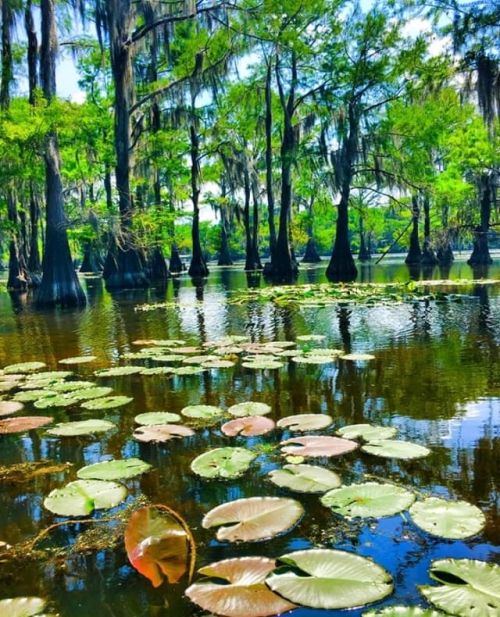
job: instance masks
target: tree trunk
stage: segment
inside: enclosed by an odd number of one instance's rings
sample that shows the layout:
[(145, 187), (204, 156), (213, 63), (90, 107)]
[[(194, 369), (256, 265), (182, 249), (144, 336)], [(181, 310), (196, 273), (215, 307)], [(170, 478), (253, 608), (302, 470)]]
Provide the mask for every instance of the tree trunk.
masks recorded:
[(363, 214), (364, 213), (360, 212), (359, 217), (359, 227), (360, 243), (360, 247), (358, 257), (359, 261), (362, 262), (370, 261), (372, 258), (370, 248), (366, 236), (364, 229), (364, 219)]
[(302, 260), (303, 263), (317, 263), (321, 262), (321, 258), (317, 250), (316, 243), (314, 239), (314, 229), (313, 208), (315, 195), (311, 197), (308, 207), (308, 219), (307, 232), (308, 238), (305, 251)]
[(170, 267), (170, 272), (177, 274), (182, 272), (185, 270), (185, 266), (182, 261), (180, 255), (179, 250), (177, 246), (174, 241), (171, 248)]
[(9, 222), (12, 224), (11, 236), (9, 244), (9, 268), (7, 286), (8, 291), (23, 292), (27, 290), (28, 284), (28, 278), (23, 257), (18, 244), (18, 227), (19, 221), (15, 197), (12, 190), (7, 190), (7, 205)]
[[(44, 154), (46, 189), (46, 231), (43, 260), (43, 275), (36, 301), (39, 306), (51, 306), (60, 305), (65, 307), (85, 305), (86, 299), (73, 266), (66, 230), (66, 223), (60, 165), (58, 138), (54, 130), (47, 135)], [(50, 102), (56, 93), (56, 70), (57, 36), (55, 16), (54, 0), (41, 0), (42, 41), (41, 52), (41, 65), (42, 85), (45, 98)]]
[(265, 161), (266, 159), (266, 187), (268, 210), (268, 219), (270, 246), (271, 261), (276, 248), (275, 206), (274, 203), (273, 180), (273, 173), (272, 166), (273, 162), (272, 143), (272, 64), (269, 60), (266, 76), (265, 97), (266, 109), (265, 122), (266, 144)]
[[(225, 203), (222, 203), (220, 209), (220, 219), (221, 241), (218, 260), (218, 266), (229, 266), (233, 264), (229, 247), (229, 240), (228, 227), (227, 212)], [(221, 195), (223, 199), (226, 197), (226, 184), (223, 179), (222, 186)]]
[(441, 266), (449, 266), (454, 260), (454, 258), (451, 241), (448, 222), (448, 205), (444, 204), (442, 211), (442, 218), (443, 236), (438, 246), (436, 254), (438, 261)]
[(438, 261), (431, 243), (430, 232), (430, 202), (429, 197), (426, 193), (423, 200), (424, 222), (424, 241), (422, 251), (422, 257), (421, 264), (428, 266), (432, 266), (437, 265)]
[(188, 274), (194, 278), (202, 278), (207, 277), (209, 273), (203, 254), (200, 240), (199, 223), (199, 197), (200, 193), (199, 178), (200, 173), (199, 160), (199, 137), (193, 123), (190, 127), (191, 153), (191, 181), (193, 210), (192, 233), (192, 257), (189, 269)]
[(489, 252), (488, 235), (490, 223), (491, 207), (494, 200), (494, 190), (492, 177), (485, 174), (480, 177), (480, 225), (475, 228), (474, 235), (473, 251), (467, 263), (473, 266), (478, 266), (489, 265), (493, 261)]
[(27, 55), (28, 74), (29, 96), (29, 103), (34, 106), (36, 102), (36, 90), (38, 83), (37, 65), (38, 61), (38, 41), (32, 10), (32, 0), (27, 0), (25, 11), (25, 29), (28, 42)]
[(253, 215), (252, 228), (252, 246), (251, 250), (252, 254), (252, 260), (254, 264), (254, 269), (259, 270), (263, 268), (260, 258), (259, 251), (259, 200), (258, 179), (255, 173), (252, 176), (252, 183), (253, 210), (252, 217)]
[(244, 206), (243, 213), (246, 243), (245, 241), (245, 253), (246, 257), (245, 264), (245, 271), (250, 271), (259, 269), (259, 264), (255, 262), (254, 245), (250, 215), (251, 188), (250, 183), (250, 175), (246, 158), (244, 164), (244, 169), (243, 173), (244, 179)]
[(10, 87), (13, 77), (13, 62), (12, 53), (11, 30), (13, 23), (13, 13), (11, 4), (11, 0), (2, 0), (1, 5), (1, 42), (2, 46), (1, 53), (1, 72), (0, 95), (0, 108), (4, 110), (8, 109), (10, 102)]
[(419, 217), (420, 213), (418, 201), (418, 197), (415, 193), (412, 197), (412, 230), (410, 236), (410, 244), (408, 253), (405, 262), (408, 265), (412, 266), (421, 264), (422, 255), (419, 240)]

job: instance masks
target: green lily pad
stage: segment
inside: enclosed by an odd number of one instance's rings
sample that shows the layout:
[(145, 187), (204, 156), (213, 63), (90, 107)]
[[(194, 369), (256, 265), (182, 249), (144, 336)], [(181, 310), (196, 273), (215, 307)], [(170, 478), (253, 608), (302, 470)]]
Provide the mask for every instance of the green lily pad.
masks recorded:
[(289, 416), (281, 419), (277, 422), (277, 426), (281, 428), (286, 428), (291, 431), (303, 432), (306, 431), (314, 431), (322, 429), (332, 424), (333, 420), (331, 416), (324, 414), (296, 414), (298, 415)]
[(82, 468), (77, 472), (78, 478), (83, 479), (112, 480), (127, 479), (138, 476), (150, 470), (153, 466), (137, 458), (131, 458), (129, 459), (121, 459), (105, 461), (89, 465)]
[(289, 498), (271, 497), (251, 497), (253, 498), (240, 499), (219, 505), (207, 513), (202, 521), (202, 526), (206, 529), (214, 527), (219, 527), (216, 536), (219, 541), (239, 542), (243, 541), (247, 542), (264, 541), (287, 532), (295, 526), (304, 514), (304, 509), (298, 501)]
[(336, 513), (348, 518), (363, 517), (381, 517), (393, 515), (408, 509), (415, 500), (415, 494), (401, 487), (390, 484), (383, 484), (368, 482), (337, 488), (330, 491), (321, 497), (322, 504), (330, 508)]
[(16, 598), (12, 598), (0, 600), (0, 615), (3, 617), (31, 617), (40, 616), (46, 605), (46, 601), (41, 598), (35, 597), (18, 597)]
[(101, 369), (94, 372), (97, 377), (110, 377), (127, 376), (139, 373), (144, 370), (144, 366), (121, 366), (105, 369)]
[(169, 363), (181, 362), (184, 358), (182, 355), (178, 354), (168, 354), (164, 355), (155, 355), (151, 358), (158, 362)]
[(50, 385), (50, 389), (58, 393), (71, 392), (85, 389), (95, 387), (94, 383), (90, 381), (71, 381), (67, 382), (61, 382)]
[(133, 401), (133, 398), (124, 396), (109, 396), (96, 399), (89, 400), (82, 403), (81, 407), (91, 410), (110, 409), (120, 407), (125, 405)]
[(238, 417), (251, 416), (257, 416), (266, 415), (271, 412), (271, 407), (265, 403), (257, 402), (243, 402), (229, 407), (228, 412), (230, 415)]
[(296, 340), (302, 342), (320, 342), (326, 339), (326, 335), (316, 335), (312, 334), (310, 335), (301, 335), (296, 337)]
[(303, 364), (310, 364), (319, 365), (333, 363), (336, 358), (324, 355), (300, 355), (292, 357), (292, 361), (296, 363)]
[(204, 367), (198, 366), (181, 366), (183, 367), (176, 368), (174, 373), (175, 375), (184, 376), (188, 376), (195, 375), (203, 373), (206, 369)]
[(327, 491), (340, 486), (341, 480), (337, 474), (329, 470), (322, 467), (303, 464), (289, 464), (280, 469), (273, 470), (269, 474), (269, 479), (278, 486), (288, 488), (295, 491), (305, 493), (323, 493)]
[(45, 508), (57, 515), (62, 516), (83, 516), (91, 514), (94, 510), (101, 509), (109, 509), (114, 507), (124, 500), (127, 494), (127, 490), (123, 485), (113, 482), (106, 482), (98, 480), (77, 480), (68, 484), (61, 488), (55, 489), (45, 498), (44, 503)]
[(65, 358), (58, 361), (59, 364), (68, 365), (72, 365), (90, 363), (98, 359), (96, 356), (88, 355), (90, 356), (81, 356)]
[(220, 360), (216, 360), (206, 361), (202, 363), (202, 367), (206, 369), (217, 369), (230, 368), (235, 366), (236, 364), (234, 361), (222, 359)]
[(464, 501), (451, 501), (434, 497), (430, 497), (422, 501), (416, 502), (410, 509), (410, 514), (415, 524), (425, 531), (433, 535), (450, 539), (463, 539), (477, 534), (484, 528), (486, 520), (482, 511), (474, 505)]
[(71, 396), (80, 400), (91, 400), (104, 397), (109, 395), (114, 390), (110, 387), (98, 387), (96, 386), (74, 391), (71, 394)]
[(390, 439), (396, 435), (397, 429), (393, 427), (376, 426), (368, 424), (357, 424), (345, 426), (336, 431), (337, 435), (350, 439), (362, 438), (364, 440), (369, 442)]
[(34, 406), (38, 409), (59, 408), (72, 406), (76, 405), (80, 402), (80, 398), (73, 397), (71, 393), (66, 394), (57, 394), (56, 396), (46, 397), (46, 396), (34, 402)]
[(392, 606), (377, 610), (370, 611), (363, 613), (362, 617), (444, 617), (443, 613), (430, 609), (425, 609), (418, 607), (395, 606)]
[(384, 439), (384, 440), (371, 441), (360, 448), (365, 452), (381, 457), (401, 459), (412, 459), (425, 457), (430, 454), (430, 450), (423, 446), (410, 442), (399, 440)]
[(341, 359), (347, 361), (367, 361), (374, 360), (375, 356), (371, 354), (363, 353), (352, 353), (348, 354), (345, 354), (340, 356)]
[(25, 362), (23, 363), (18, 363), (10, 365), (4, 367), (3, 371), (5, 375), (20, 373), (20, 374), (31, 373), (38, 371), (46, 367), (46, 364), (42, 362)]
[(33, 402), (42, 398), (54, 396), (58, 393), (56, 391), (47, 389), (37, 389), (31, 390), (23, 391), (16, 393), (13, 398), (15, 401), (24, 402)]
[(94, 420), (89, 420), (79, 421), (60, 423), (56, 424), (54, 428), (47, 430), (48, 434), (59, 436), (75, 436), (90, 435), (108, 431), (116, 427), (114, 423), (104, 420), (96, 419)]
[(429, 573), (431, 578), (441, 584), (437, 586), (427, 585), (421, 586), (420, 590), (429, 602), (448, 613), (460, 617), (497, 617), (500, 613), (500, 566), (476, 560), (460, 559), (445, 559), (432, 562)]
[(233, 479), (238, 477), (247, 471), (252, 461), (256, 458), (256, 454), (244, 448), (238, 447), (227, 447), (210, 450), (200, 455), (193, 460), (190, 467), (193, 472), (198, 475), (205, 478), (216, 478)]
[(329, 609), (340, 609), (357, 607), (378, 601), (390, 594), (393, 590), (392, 579), (388, 572), (371, 560), (345, 551), (322, 549), (312, 549), (299, 551), (285, 555), (278, 560), (284, 565), (267, 578), (266, 583), (270, 588), (281, 596), (296, 604), (312, 608)]
[(242, 362), (242, 366), (245, 368), (259, 370), (272, 370), (279, 369), (284, 367), (284, 363), (278, 361), (262, 360), (255, 360), (257, 361), (246, 362)]
[(27, 382), (33, 381), (37, 381), (43, 379), (48, 379), (56, 381), (61, 381), (73, 375), (73, 371), (46, 371), (42, 372), (38, 372), (34, 374), (27, 375), (26, 378)]
[(224, 414), (224, 410), (222, 408), (210, 405), (191, 405), (183, 408), (181, 411), (182, 415), (190, 418), (203, 419), (210, 419), (218, 417)]
[(137, 415), (134, 419), (135, 423), (148, 426), (165, 424), (176, 423), (181, 421), (181, 416), (175, 413), (167, 412), (150, 412)]
[(153, 368), (144, 368), (140, 373), (140, 375), (150, 376), (159, 375), (170, 375), (174, 373), (174, 369), (173, 369), (169, 367), (155, 367)]

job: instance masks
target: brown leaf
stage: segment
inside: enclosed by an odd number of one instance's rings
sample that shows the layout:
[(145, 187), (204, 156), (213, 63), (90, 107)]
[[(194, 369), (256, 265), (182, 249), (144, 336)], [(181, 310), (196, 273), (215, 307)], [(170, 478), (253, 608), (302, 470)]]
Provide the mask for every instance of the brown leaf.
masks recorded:
[(7, 416), (15, 413), (22, 410), (24, 407), (23, 403), (15, 401), (0, 401), (0, 416)]
[(193, 430), (185, 426), (169, 424), (163, 425), (154, 425), (142, 426), (136, 429), (133, 434), (134, 439), (144, 442), (166, 442), (174, 439), (178, 439), (191, 436), (195, 434)]
[(309, 436), (294, 437), (285, 441), (281, 442), (282, 449), (282, 453), (288, 455), (295, 455), (307, 457), (329, 457), (338, 456), (355, 450), (359, 444), (351, 440), (329, 436)]
[(266, 434), (275, 428), (275, 424), (273, 420), (262, 416), (247, 416), (229, 421), (222, 425), (221, 429), (224, 434), (228, 436), (234, 436), (238, 435), (247, 436), (258, 436)]
[(19, 417), (11, 418), (3, 420), (0, 420), (0, 434), (16, 433), (23, 432), (39, 428), (54, 421), (52, 417), (40, 416), (21, 416)]

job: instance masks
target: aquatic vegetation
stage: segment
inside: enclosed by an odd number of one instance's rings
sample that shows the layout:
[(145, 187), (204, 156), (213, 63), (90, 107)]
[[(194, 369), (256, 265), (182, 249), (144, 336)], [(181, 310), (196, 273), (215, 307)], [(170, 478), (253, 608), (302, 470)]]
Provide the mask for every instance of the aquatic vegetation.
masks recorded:
[(45, 608), (47, 603), (44, 599), (36, 597), (19, 597), (0, 600), (0, 614), (4, 617), (34, 617), (38, 616), (43, 617), (49, 617), (51, 616), (46, 614), (43, 616), (41, 614)]
[(363, 517), (383, 517), (393, 515), (408, 509), (415, 500), (415, 493), (393, 484), (383, 484), (371, 482), (366, 482), (337, 488), (326, 493), (320, 500), (323, 505), (333, 510), (333, 512), (348, 518)]
[(304, 514), (303, 506), (297, 501), (289, 498), (271, 497), (251, 497), (225, 503), (214, 508), (205, 515), (202, 521), (202, 526), (206, 529), (217, 527), (216, 537), (219, 541), (240, 542), (251, 542), (264, 541), (289, 531), (297, 524)]
[(3, 372), (5, 375), (14, 374), (20, 373), (20, 374), (37, 372), (46, 367), (46, 364), (43, 362), (32, 361), (34, 362), (26, 362), (9, 365), (3, 368)]
[(479, 508), (465, 501), (451, 501), (435, 497), (429, 497), (421, 501), (416, 502), (410, 509), (410, 514), (414, 523), (423, 530), (435, 536), (451, 539), (464, 539), (477, 534), (485, 527), (485, 516)]
[(129, 479), (143, 474), (151, 469), (151, 465), (137, 458), (129, 458), (120, 460), (116, 459), (92, 464), (81, 468), (77, 473), (78, 478), (83, 479), (112, 480), (116, 480)]
[(282, 449), (282, 453), (286, 455), (296, 455), (306, 457), (330, 457), (339, 456), (355, 450), (359, 446), (356, 442), (342, 438), (327, 436), (309, 436), (293, 437), (280, 443)]
[(393, 427), (376, 426), (368, 424), (357, 424), (353, 425), (348, 425), (341, 428), (336, 431), (336, 435), (350, 439), (360, 438), (369, 442), (390, 439), (397, 434), (397, 429)]
[(98, 358), (95, 356), (90, 355), (86, 356), (81, 356), (65, 358), (58, 361), (59, 364), (68, 365), (84, 364), (94, 362)]
[(34, 402), (34, 407), (38, 409), (60, 408), (64, 407), (68, 407), (76, 405), (80, 403), (81, 399), (72, 395), (72, 393), (68, 393), (66, 394), (57, 394), (54, 396), (46, 396)]
[(219, 407), (210, 405), (191, 405), (181, 409), (180, 413), (184, 416), (189, 418), (202, 419), (209, 419), (216, 418), (225, 414), (223, 409)]
[(43, 460), (37, 462), (13, 464), (4, 466), (0, 466), (0, 482), (7, 484), (14, 484), (30, 482), (34, 479), (45, 475), (49, 475), (63, 473), (67, 471), (72, 467), (72, 463), (58, 463), (54, 461)]
[(275, 427), (274, 421), (263, 416), (249, 416), (235, 419), (225, 423), (222, 425), (221, 429), (224, 434), (228, 436), (234, 436), (239, 435), (247, 437), (264, 435), (272, 431)]
[(271, 481), (278, 486), (288, 488), (294, 491), (304, 493), (322, 493), (340, 486), (342, 481), (337, 474), (323, 467), (315, 466), (304, 464), (288, 464), (282, 468), (271, 471), (268, 476)]
[(98, 377), (113, 377), (126, 376), (140, 373), (145, 368), (141, 366), (135, 366), (129, 365), (125, 366), (116, 367), (105, 369), (101, 369), (94, 372), (94, 375)]
[(277, 422), (277, 426), (294, 432), (300, 432), (320, 430), (329, 426), (333, 423), (333, 419), (331, 416), (324, 414), (299, 414), (282, 418)]
[(348, 354), (340, 355), (340, 359), (346, 361), (361, 362), (374, 360), (375, 356), (371, 354), (363, 353), (352, 353)]
[(205, 478), (213, 478), (234, 479), (240, 476), (247, 471), (252, 461), (256, 458), (256, 454), (244, 448), (238, 447), (227, 447), (210, 450), (203, 453), (194, 459), (190, 465), (191, 469), (195, 474)]
[(123, 396), (107, 396), (99, 398), (86, 401), (81, 404), (81, 408), (82, 407), (89, 410), (97, 410), (112, 409), (126, 405), (132, 402), (134, 398)]
[(228, 413), (233, 416), (239, 417), (252, 416), (261, 416), (269, 414), (271, 411), (271, 407), (265, 403), (248, 401), (250, 402), (244, 402), (230, 406), (228, 410)]
[(19, 433), (28, 431), (39, 428), (54, 421), (52, 417), (44, 416), (20, 416), (12, 418), (8, 418), (0, 421), (0, 434)]
[(363, 451), (376, 456), (389, 458), (404, 459), (410, 459), (421, 458), (429, 455), (431, 450), (421, 445), (410, 442), (399, 440), (385, 439), (383, 440), (374, 440), (362, 446)]
[(138, 414), (134, 419), (135, 423), (142, 425), (150, 425), (165, 424), (181, 422), (181, 417), (179, 414), (168, 412), (148, 412), (146, 413)]
[(444, 617), (444, 614), (431, 609), (425, 609), (418, 607), (396, 606), (392, 606), (378, 610), (375, 610), (363, 613), (363, 617)]
[(20, 411), (24, 408), (24, 403), (17, 401), (8, 401), (0, 400), (0, 417), (11, 415)]
[(173, 440), (192, 436), (196, 433), (191, 429), (185, 426), (170, 424), (153, 424), (155, 425), (141, 426), (134, 431), (133, 438), (138, 441), (156, 443), (162, 443)]
[(88, 420), (59, 423), (55, 425), (55, 427), (47, 430), (47, 434), (63, 437), (91, 435), (108, 431), (116, 428), (116, 424), (105, 420), (95, 419), (93, 420)]
[(54, 489), (44, 500), (44, 507), (53, 513), (60, 516), (83, 516), (91, 514), (94, 510), (105, 509), (109, 509), (114, 507), (124, 500), (127, 494), (127, 490), (123, 485), (113, 482), (98, 480), (83, 480), (82, 479), (70, 483), (61, 488)]

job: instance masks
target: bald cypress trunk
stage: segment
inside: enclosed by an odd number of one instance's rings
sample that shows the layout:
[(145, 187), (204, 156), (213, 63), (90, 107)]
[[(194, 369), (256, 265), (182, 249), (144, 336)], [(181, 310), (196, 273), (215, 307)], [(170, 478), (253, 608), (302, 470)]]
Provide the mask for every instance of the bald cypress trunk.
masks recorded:
[(192, 236), (192, 257), (188, 273), (194, 278), (208, 277), (209, 271), (203, 255), (200, 238), (199, 221), (200, 172), (199, 159), (199, 138), (194, 122), (190, 127), (191, 157), (191, 186), (192, 192), (191, 196), (193, 205)]
[[(218, 260), (218, 266), (231, 266), (233, 263), (229, 246), (229, 236), (228, 231), (229, 223), (227, 215), (227, 209), (225, 203), (223, 203), (220, 208), (220, 219), (221, 241)], [(225, 200), (227, 194), (226, 191), (226, 183), (224, 178), (221, 184), (221, 197)]]
[(488, 235), (490, 224), (491, 209), (495, 193), (491, 176), (483, 174), (480, 179), (480, 225), (475, 228), (474, 233), (474, 241), (472, 253), (467, 263), (473, 266), (489, 265), (493, 261), (489, 252)]
[[(57, 132), (52, 131), (47, 135), (44, 154), (46, 189), (46, 233), (42, 268), (43, 272), (41, 284), (36, 299), (38, 306), (77, 306), (86, 304), (86, 298), (75, 272), (70, 252), (66, 229), (67, 221), (65, 216)], [(41, 52), (41, 67), (42, 85), (45, 98), (50, 102), (56, 94), (56, 71), (57, 37), (54, 0), (41, 0), (42, 43)]]
[(271, 260), (276, 248), (276, 240), (275, 215), (272, 167), (273, 154), (272, 153), (272, 64), (270, 60), (269, 62), (266, 75), (265, 94), (266, 111), (265, 118), (266, 148), (265, 156), (266, 164), (266, 187), (268, 210), (268, 217), (269, 235)]
[(421, 264), (422, 255), (420, 247), (419, 236), (419, 220), (420, 212), (418, 200), (418, 196), (416, 194), (412, 196), (412, 228), (410, 236), (410, 244), (408, 253), (405, 262), (408, 265), (413, 266)]
[(421, 264), (431, 266), (438, 264), (438, 260), (435, 253), (431, 242), (430, 231), (430, 202), (429, 197), (426, 193), (423, 200), (424, 222), (424, 241), (422, 249), (422, 257)]
[(314, 238), (314, 229), (313, 208), (315, 196), (312, 195), (309, 202), (308, 207), (308, 217), (307, 232), (308, 238), (303, 258), (302, 259), (302, 263), (318, 263), (322, 260), (318, 252)]

